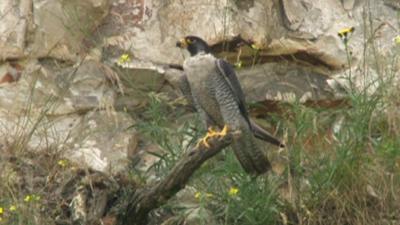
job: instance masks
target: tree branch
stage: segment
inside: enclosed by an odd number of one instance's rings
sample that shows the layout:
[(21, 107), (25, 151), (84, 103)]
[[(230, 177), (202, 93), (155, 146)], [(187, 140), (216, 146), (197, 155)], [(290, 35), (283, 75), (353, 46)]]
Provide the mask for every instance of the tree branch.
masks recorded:
[(132, 225), (141, 224), (146, 224), (147, 216), (149, 212), (167, 202), (167, 200), (176, 194), (180, 190), (184, 188), (189, 179), (198, 168), (208, 159), (215, 155), (232, 142), (233, 138), (238, 134), (229, 132), (227, 135), (221, 138), (210, 138), (208, 142), (210, 144), (210, 148), (206, 148), (202, 145), (197, 146), (186, 152), (180, 160), (176, 164), (170, 172), (164, 179), (150, 187), (139, 189), (133, 193), (128, 197), (128, 201), (126, 209), (122, 209), (117, 216), (119, 224), (128, 224)]

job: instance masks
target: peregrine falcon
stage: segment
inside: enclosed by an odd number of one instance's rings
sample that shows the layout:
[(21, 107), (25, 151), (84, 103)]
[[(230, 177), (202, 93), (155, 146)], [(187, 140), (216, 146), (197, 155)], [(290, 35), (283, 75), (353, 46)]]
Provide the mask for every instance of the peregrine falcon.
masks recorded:
[[(268, 160), (255, 141), (255, 137), (265, 140), (279, 146), (284, 146), (281, 142), (275, 138), (262, 132), (262, 129), (250, 120), (246, 107), (244, 95), (234, 69), (229, 63), (224, 60), (215, 58), (210, 52), (210, 48), (206, 42), (200, 38), (195, 36), (188, 36), (177, 43), (177, 47), (184, 48), (189, 51), (191, 57), (185, 60), (183, 66), (187, 81), (190, 87), (191, 99), (211, 135), (217, 133), (210, 127), (217, 126), (225, 132), (227, 128), (241, 131), (241, 135), (233, 141), (232, 147), (237, 158), (244, 169), (248, 173), (257, 175), (265, 172), (269, 170), (271, 166)], [(203, 142), (207, 147), (207, 141)]]

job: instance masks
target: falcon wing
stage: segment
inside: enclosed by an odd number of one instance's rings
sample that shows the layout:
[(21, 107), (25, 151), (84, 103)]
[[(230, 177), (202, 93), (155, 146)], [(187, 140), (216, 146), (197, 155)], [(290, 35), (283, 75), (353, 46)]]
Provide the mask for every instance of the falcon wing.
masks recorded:
[(216, 59), (216, 65), (220, 74), (222, 75), (226, 82), (229, 86), (233, 94), (238, 105), (240, 111), (242, 115), (245, 119), (251, 128), (251, 124), (249, 118), (248, 112), (246, 108), (245, 101), (245, 97), (235, 71), (231, 64), (222, 59)]
[(216, 59), (216, 65), (220, 74), (223, 76), (226, 82), (229, 86), (232, 92), (239, 107), (240, 112), (247, 122), (250, 128), (255, 136), (260, 139), (271, 143), (280, 147), (284, 147), (285, 146), (281, 141), (274, 137), (265, 130), (258, 125), (253, 121), (251, 119), (246, 108), (245, 97), (239, 81), (233, 68), (231, 64), (222, 59)]

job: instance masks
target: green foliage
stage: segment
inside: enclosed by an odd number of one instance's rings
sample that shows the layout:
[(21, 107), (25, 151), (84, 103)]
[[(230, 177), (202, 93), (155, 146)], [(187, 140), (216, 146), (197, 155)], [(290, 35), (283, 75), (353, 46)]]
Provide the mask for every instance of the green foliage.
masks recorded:
[(179, 158), (183, 151), (187, 150), (189, 146), (193, 144), (199, 136), (198, 132), (202, 129), (196, 131), (193, 127), (199, 127), (199, 123), (197, 119), (194, 119), (190, 121), (184, 121), (178, 128), (171, 122), (182, 116), (180, 113), (172, 113), (174, 110), (173, 106), (169, 105), (166, 97), (160, 94), (150, 93), (148, 96), (148, 106), (143, 114), (144, 120), (135, 126), (136, 129), (154, 143), (164, 150), (162, 153), (156, 152), (147, 152), (160, 159), (149, 170), (154, 168), (158, 175), (161, 176), (165, 175), (172, 167)]

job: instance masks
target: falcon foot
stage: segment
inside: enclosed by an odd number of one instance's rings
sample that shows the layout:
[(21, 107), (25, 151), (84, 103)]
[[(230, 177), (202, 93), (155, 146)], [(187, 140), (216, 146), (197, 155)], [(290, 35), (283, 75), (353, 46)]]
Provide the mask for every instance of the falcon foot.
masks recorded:
[(224, 125), (223, 129), (220, 131), (214, 130), (212, 127), (208, 128), (208, 131), (206, 135), (201, 139), (197, 145), (198, 148), (200, 144), (203, 144), (206, 148), (210, 148), (210, 146), (208, 142), (208, 139), (214, 137), (224, 137), (228, 132), (228, 126), (226, 125)]

